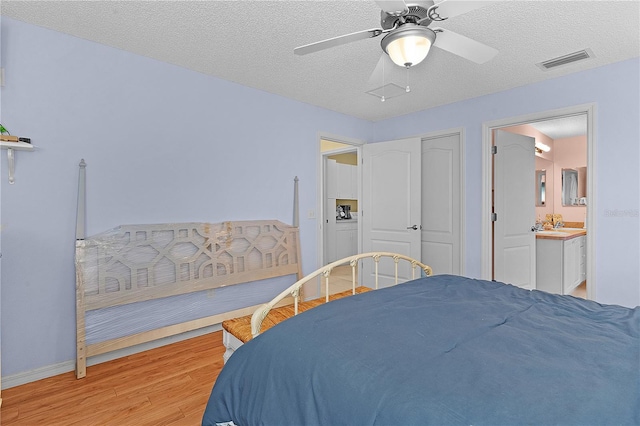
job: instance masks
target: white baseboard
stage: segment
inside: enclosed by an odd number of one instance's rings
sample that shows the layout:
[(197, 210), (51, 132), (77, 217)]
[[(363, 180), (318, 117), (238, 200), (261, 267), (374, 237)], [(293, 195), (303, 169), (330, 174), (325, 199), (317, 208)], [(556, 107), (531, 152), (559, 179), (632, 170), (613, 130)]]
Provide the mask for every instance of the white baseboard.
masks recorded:
[(74, 359), (69, 361), (65, 361), (60, 363), (42, 367), (8, 376), (2, 377), (2, 390), (28, 383), (61, 374), (66, 373), (75, 369), (75, 363)]
[[(221, 330), (221, 324), (210, 326), (145, 343), (92, 357), (87, 360), (87, 366), (91, 366), (116, 359), (163, 346), (217, 331)], [(75, 360), (71, 360), (43, 367), (32, 370), (2, 377), (2, 389), (6, 389), (43, 379), (72, 371), (75, 371)]]

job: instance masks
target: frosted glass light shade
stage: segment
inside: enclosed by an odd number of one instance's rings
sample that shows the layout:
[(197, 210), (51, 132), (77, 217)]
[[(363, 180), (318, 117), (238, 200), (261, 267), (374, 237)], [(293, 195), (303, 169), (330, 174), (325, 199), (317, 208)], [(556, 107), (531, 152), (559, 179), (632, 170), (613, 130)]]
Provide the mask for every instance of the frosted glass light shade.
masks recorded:
[(416, 25), (406, 24), (395, 31), (390, 33), (382, 40), (381, 45), (383, 49), (390, 57), (393, 62), (399, 66), (408, 67), (416, 65), (426, 58), (432, 45), (435, 40), (435, 33), (430, 29)]
[(535, 143), (535, 147), (539, 149), (544, 152), (548, 152), (550, 151), (550, 147), (547, 145), (537, 141)]

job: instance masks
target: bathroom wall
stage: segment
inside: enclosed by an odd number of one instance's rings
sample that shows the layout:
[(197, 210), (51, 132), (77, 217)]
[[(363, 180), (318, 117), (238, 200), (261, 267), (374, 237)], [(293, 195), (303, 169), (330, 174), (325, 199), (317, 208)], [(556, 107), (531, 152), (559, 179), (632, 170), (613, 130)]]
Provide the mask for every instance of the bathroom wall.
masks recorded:
[(553, 159), (555, 180), (554, 187), (554, 213), (562, 214), (564, 222), (584, 222), (586, 213), (586, 206), (563, 206), (561, 201), (562, 191), (562, 184), (561, 173), (563, 168), (568, 168), (575, 169), (579, 167), (586, 167), (587, 163), (587, 145), (586, 136), (579, 136), (575, 137), (554, 140)]
[(587, 161), (587, 154), (586, 135), (559, 139), (552, 139), (529, 125), (520, 125), (503, 128), (503, 130), (513, 133), (532, 137), (551, 148), (549, 152), (536, 153), (536, 170), (547, 169), (547, 205), (543, 207), (536, 207), (536, 217), (540, 216), (544, 220), (545, 216), (550, 213), (561, 214), (565, 222), (584, 222), (586, 213), (586, 206), (563, 206), (561, 198), (562, 194), (562, 168), (569, 168), (586, 167)]
[[(555, 149), (554, 140), (539, 131), (530, 125), (526, 124), (514, 126), (506, 127), (501, 130), (517, 134), (533, 137), (536, 141), (545, 144), (551, 148), (549, 152), (544, 152), (536, 154), (535, 163), (535, 170), (540, 170), (546, 169), (546, 206), (536, 206), (536, 218), (540, 217), (543, 221), (547, 214), (553, 214), (555, 203), (555, 182), (559, 179), (555, 179), (554, 164), (554, 155)], [(535, 180), (535, 171), (534, 172), (534, 178)]]

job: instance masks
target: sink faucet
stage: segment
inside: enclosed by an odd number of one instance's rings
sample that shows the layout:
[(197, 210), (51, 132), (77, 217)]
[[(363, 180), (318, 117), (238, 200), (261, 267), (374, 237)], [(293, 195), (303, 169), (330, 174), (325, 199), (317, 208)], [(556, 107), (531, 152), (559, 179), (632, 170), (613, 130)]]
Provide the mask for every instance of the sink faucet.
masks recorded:
[(564, 226), (564, 223), (560, 221), (559, 221), (554, 224), (554, 229), (560, 228)]

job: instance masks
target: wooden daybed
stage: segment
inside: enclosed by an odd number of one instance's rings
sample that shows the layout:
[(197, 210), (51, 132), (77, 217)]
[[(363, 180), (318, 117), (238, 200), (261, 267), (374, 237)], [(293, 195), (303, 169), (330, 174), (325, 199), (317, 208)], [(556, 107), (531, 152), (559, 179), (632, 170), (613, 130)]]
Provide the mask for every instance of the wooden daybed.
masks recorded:
[(288, 225), (276, 220), (230, 221), (219, 223), (182, 223), (123, 225), (90, 237), (85, 237), (85, 160), (80, 163), (78, 201), (78, 220), (76, 232), (76, 321), (77, 343), (76, 375), (79, 379), (86, 375), (87, 358), (219, 324), (225, 320), (250, 314), (262, 303), (302, 276), (297, 209), (297, 177), (294, 182), (294, 225)]

